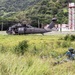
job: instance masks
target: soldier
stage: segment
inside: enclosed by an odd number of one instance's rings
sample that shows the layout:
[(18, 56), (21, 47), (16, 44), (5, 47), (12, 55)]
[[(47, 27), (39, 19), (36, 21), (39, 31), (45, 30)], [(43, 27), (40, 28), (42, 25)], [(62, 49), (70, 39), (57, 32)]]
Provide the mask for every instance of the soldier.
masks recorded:
[(75, 60), (75, 50), (73, 48), (69, 48), (67, 53), (66, 54), (67, 58), (71, 60)]
[[(54, 64), (54, 66), (58, 64), (59, 64), (70, 61), (71, 60), (75, 60), (75, 50), (73, 48), (69, 48), (65, 55), (63, 57), (67, 56), (67, 58), (60, 61), (54, 62), (53, 66)], [(58, 59), (61, 59), (60, 55)]]

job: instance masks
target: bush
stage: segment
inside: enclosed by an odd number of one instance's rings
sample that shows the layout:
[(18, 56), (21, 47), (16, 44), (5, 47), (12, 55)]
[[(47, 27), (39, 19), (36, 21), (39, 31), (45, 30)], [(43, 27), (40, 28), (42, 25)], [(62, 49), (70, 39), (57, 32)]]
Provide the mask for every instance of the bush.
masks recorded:
[(26, 40), (21, 41), (23, 42), (18, 42), (20, 43), (16, 46), (15, 47), (14, 51), (16, 54), (25, 55), (23, 54), (27, 51), (28, 45), (28, 44)]
[(65, 40), (69, 41), (68, 40), (70, 41), (74, 41), (75, 39), (75, 35), (69, 35), (69, 34), (65, 36), (64, 39)]

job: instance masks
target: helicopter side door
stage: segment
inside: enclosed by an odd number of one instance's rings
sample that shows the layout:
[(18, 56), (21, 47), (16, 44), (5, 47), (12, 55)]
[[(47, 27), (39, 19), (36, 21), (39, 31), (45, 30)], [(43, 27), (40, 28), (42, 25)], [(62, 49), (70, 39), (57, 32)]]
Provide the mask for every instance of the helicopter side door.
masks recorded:
[(34, 33), (34, 28), (32, 27), (26, 26), (26, 30), (25, 33), (30, 34)]
[(18, 34), (24, 34), (26, 32), (26, 28), (24, 27), (19, 27), (18, 30)]

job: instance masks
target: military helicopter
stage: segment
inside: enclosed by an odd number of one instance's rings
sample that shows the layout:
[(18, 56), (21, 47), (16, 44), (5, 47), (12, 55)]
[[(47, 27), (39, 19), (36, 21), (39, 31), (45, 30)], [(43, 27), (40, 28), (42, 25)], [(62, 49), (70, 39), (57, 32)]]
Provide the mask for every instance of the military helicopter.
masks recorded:
[(8, 34), (16, 35), (17, 34), (36, 34), (41, 33), (42, 34), (47, 32), (51, 32), (53, 27), (54, 27), (55, 23), (57, 19), (58, 18), (53, 18), (50, 24), (46, 26), (43, 28), (32, 27), (31, 25), (22, 24), (18, 23), (20, 24), (16, 24), (8, 28), (9, 29), (5, 32)]

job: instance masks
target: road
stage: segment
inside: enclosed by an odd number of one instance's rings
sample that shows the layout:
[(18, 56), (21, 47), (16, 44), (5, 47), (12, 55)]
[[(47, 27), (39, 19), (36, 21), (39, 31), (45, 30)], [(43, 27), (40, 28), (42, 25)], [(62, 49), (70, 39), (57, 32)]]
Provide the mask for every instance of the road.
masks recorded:
[(71, 34), (75, 35), (75, 32), (69, 32), (71, 31), (66, 32), (66, 31), (61, 32), (57, 31), (53, 31), (51, 32), (45, 33), (45, 35), (64, 35)]
[(0, 31), (0, 35), (7, 35), (6, 31)]
[[(75, 32), (69, 32), (71, 31), (67, 32), (63, 32), (54, 31), (50, 32), (44, 33), (44, 35), (63, 35), (70, 34), (74, 34), (75, 36)], [(7, 35), (6, 31), (0, 31), (0, 35)]]

